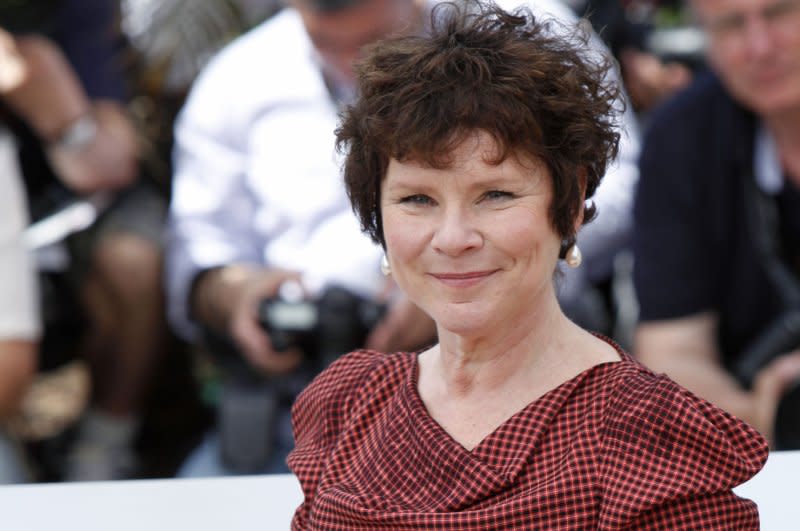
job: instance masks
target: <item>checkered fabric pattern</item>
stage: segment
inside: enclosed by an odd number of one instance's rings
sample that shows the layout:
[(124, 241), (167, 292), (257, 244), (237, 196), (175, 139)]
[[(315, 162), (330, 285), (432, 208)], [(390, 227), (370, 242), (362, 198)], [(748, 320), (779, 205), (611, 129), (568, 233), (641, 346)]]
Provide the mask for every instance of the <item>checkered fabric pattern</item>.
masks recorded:
[(304, 503), (296, 510), (293, 530), (419, 529), (452, 530), (527, 529), (759, 529), (758, 510), (753, 502), (737, 497), (730, 489), (750, 478), (762, 468), (768, 454), (766, 442), (754, 429), (678, 386), (666, 377), (653, 374), (620, 350), (622, 361), (598, 365), (569, 380), (517, 412), (470, 452), (454, 440), (429, 415), (417, 391), (417, 356), (408, 352), (388, 355), (359, 350), (338, 360), (300, 395), (292, 412), (297, 446), (287, 459), (304, 490)]

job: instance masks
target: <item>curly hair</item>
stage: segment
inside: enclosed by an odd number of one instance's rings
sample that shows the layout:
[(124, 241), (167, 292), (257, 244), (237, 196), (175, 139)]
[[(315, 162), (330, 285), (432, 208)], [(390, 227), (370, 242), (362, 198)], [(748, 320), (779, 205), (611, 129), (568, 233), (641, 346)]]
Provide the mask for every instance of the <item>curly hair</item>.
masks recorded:
[(595, 216), (595, 205), (584, 202), (593, 195), (610, 161), (616, 156), (619, 137), (615, 124), (619, 111), (617, 86), (606, 81), (609, 60), (586, 53), (588, 36), (585, 30), (553, 27), (557, 22), (539, 20), (525, 7), (509, 13), (490, 3), (472, 1), (461, 4), (442, 3), (433, 10), (429, 34), (391, 39), (371, 44), (357, 68), (360, 98), (343, 112), (337, 133), (337, 148), (345, 154), (344, 177), (348, 195), (364, 231), (385, 248), (380, 209), (380, 190), (390, 159), (415, 161), (436, 168), (448, 167), (453, 150), (469, 135), (479, 130), (490, 134), (499, 149), (498, 165), (510, 154), (543, 160), (552, 176), (553, 198), (548, 217), (562, 240), (562, 254), (575, 240), (575, 221), (582, 212), (584, 224)]

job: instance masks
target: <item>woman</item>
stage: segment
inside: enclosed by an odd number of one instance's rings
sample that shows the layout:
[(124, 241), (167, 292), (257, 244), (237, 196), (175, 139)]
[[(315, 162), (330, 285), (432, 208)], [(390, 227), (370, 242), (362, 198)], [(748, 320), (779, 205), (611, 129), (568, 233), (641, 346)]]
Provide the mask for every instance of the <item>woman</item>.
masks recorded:
[(338, 360), (299, 397), (294, 408), (296, 447), (288, 461), (306, 496), (293, 521), (294, 529), (606, 529), (656, 527), (668, 529), (758, 529), (756, 505), (736, 497), (730, 489), (754, 475), (767, 459), (766, 443), (752, 428), (638, 364), (608, 340), (590, 334), (570, 322), (558, 307), (553, 279), (560, 256), (573, 266), (580, 262), (574, 233), (595, 214), (587, 203), (616, 150), (618, 136), (613, 125), (615, 90), (604, 83), (606, 67), (583, 55), (580, 41), (571, 42), (522, 9), (510, 15), (493, 6), (469, 3), (465, 9), (449, 4), (435, 10), (430, 35), (384, 42), (371, 48), (360, 68), (360, 98), (344, 115), (337, 139), (347, 150), (345, 177), (349, 195), (366, 231), (386, 249), (387, 268), (407, 295), (436, 321), (439, 343), (420, 353), (355, 352)]

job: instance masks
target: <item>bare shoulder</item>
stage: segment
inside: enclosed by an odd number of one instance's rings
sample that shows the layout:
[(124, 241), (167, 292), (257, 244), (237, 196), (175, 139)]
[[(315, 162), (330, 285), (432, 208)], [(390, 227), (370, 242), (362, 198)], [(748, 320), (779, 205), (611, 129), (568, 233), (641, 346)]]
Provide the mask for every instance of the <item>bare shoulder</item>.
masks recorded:
[(576, 340), (579, 346), (577, 350), (583, 353), (585, 357), (585, 363), (590, 366), (619, 361), (623, 361), (628, 358), (621, 347), (609, 338), (579, 328), (579, 330), (576, 335)]

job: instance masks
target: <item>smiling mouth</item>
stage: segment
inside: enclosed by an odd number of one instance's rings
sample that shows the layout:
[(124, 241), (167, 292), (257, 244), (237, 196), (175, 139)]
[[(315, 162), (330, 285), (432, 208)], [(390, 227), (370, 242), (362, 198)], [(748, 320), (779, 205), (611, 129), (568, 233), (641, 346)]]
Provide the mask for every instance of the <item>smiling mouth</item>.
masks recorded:
[(479, 283), (499, 270), (495, 270), (479, 271), (460, 273), (434, 273), (430, 275), (435, 278), (445, 285), (453, 287), (469, 287)]

